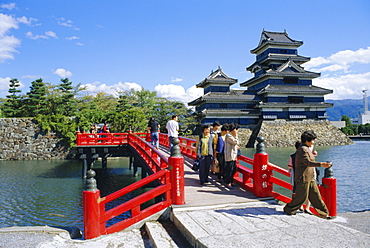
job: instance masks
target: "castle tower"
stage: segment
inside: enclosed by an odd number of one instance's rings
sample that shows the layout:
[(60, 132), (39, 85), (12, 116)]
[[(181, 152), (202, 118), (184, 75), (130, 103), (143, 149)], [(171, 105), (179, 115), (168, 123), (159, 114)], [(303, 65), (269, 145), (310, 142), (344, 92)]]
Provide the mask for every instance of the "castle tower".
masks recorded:
[(255, 107), (260, 110), (260, 117), (263, 119), (292, 119), (296, 120), (307, 119), (323, 119), (327, 118), (326, 108), (332, 107), (334, 104), (324, 103), (324, 95), (333, 93), (333, 91), (312, 85), (312, 79), (319, 77), (321, 73), (317, 73), (304, 70), (302, 64), (310, 60), (310, 58), (298, 55), (298, 48), (304, 43), (301, 41), (297, 41), (290, 38), (286, 31), (282, 32), (271, 32), (263, 30), (258, 46), (251, 51), (252, 54), (256, 54), (256, 61), (246, 69), (255, 75), (255, 76), (239, 85), (247, 87), (246, 94), (252, 94), (258, 99), (258, 103)]
[(209, 76), (196, 85), (197, 88), (204, 88), (204, 95), (188, 103), (189, 106), (195, 106), (195, 109), (202, 124), (211, 124), (215, 121), (219, 121), (221, 124), (234, 122), (240, 124), (240, 125), (253, 124), (258, 120), (259, 113), (254, 107), (258, 101), (254, 100), (254, 95), (245, 95), (245, 90), (231, 90), (229, 87), (237, 83), (237, 79), (231, 78), (224, 73), (220, 67), (216, 71), (212, 71)]

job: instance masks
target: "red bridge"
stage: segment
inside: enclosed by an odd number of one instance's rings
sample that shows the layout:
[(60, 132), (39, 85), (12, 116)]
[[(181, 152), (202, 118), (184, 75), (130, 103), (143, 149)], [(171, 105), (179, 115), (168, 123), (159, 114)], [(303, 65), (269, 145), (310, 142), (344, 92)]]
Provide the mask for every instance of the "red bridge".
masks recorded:
[[(171, 156), (168, 157), (169, 140), (167, 134), (160, 134), (160, 150), (155, 149), (150, 143), (150, 133), (113, 133), (93, 134), (77, 133), (77, 151), (83, 163), (83, 174), (86, 178), (86, 189), (83, 193), (84, 229), (84, 238), (89, 239), (123, 230), (128, 227), (166, 209), (172, 205), (181, 205), (192, 197), (196, 197), (194, 193), (187, 194), (187, 183), (184, 172), (196, 156), (196, 141), (188, 138), (179, 137), (179, 145), (175, 144)], [(284, 188), (291, 192), (292, 188), (289, 182), (290, 172), (283, 168), (268, 162), (268, 154), (264, 152), (262, 140), (260, 139), (253, 159), (243, 156), (239, 156), (237, 162), (237, 171), (233, 179), (241, 188), (250, 192), (256, 197), (261, 198), (272, 197), (285, 203), (290, 202), (291, 198), (276, 191), (277, 188)], [(93, 163), (97, 158), (101, 158), (103, 167), (107, 167), (107, 158), (111, 156), (130, 156), (130, 167), (136, 158), (145, 163), (148, 176), (112, 194), (102, 197), (96, 187), (95, 172), (90, 170)], [(336, 216), (336, 180), (329, 173), (322, 180), (322, 185), (319, 186), (323, 199), (328, 207), (330, 216)], [(140, 188), (150, 185), (154, 188), (142, 194), (111, 209), (107, 209), (106, 204)], [(110, 226), (106, 222), (128, 211), (130, 212), (130, 217)], [(142, 204), (150, 201), (155, 202), (143, 210)], [(239, 191), (240, 197), (247, 197), (246, 192)], [(315, 210), (311, 207), (311, 211), (315, 213)], [(181, 154), (175, 152), (179, 150)]]

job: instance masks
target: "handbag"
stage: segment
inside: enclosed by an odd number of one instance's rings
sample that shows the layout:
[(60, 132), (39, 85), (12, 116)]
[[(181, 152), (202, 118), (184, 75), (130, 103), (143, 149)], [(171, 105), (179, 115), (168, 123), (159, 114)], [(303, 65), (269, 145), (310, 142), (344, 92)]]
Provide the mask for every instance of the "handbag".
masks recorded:
[(238, 157), (241, 156), (241, 150), (239, 148), (237, 151), (237, 155)]
[(197, 159), (195, 159), (193, 163), (192, 170), (197, 171), (199, 170), (199, 160)]
[(219, 173), (220, 171), (219, 165), (219, 161), (216, 159), (215, 159), (212, 164), (211, 169), (211, 171), (215, 173)]

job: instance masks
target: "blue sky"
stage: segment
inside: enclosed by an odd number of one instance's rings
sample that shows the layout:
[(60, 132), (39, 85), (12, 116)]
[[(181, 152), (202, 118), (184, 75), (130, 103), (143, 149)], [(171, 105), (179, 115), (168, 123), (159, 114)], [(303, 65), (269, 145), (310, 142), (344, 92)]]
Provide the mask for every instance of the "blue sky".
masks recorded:
[[(196, 89), (195, 85), (201, 81), (220, 66), (226, 74), (242, 83), (253, 76), (245, 69), (255, 61), (255, 56), (249, 52), (257, 46), (262, 30), (273, 31), (288, 31), (290, 38), (305, 42), (298, 50), (300, 55), (310, 57), (311, 61), (303, 65), (305, 69), (316, 72), (321, 72), (321, 77), (313, 81), (314, 85), (334, 90), (333, 94), (326, 96), (327, 99), (362, 99), (362, 89), (370, 89), (370, 1), (366, 0), (338, 1), (306, 0), (277, 0), (271, 1), (221, 0), (146, 0), (108, 0), (104, 1), (92, 0), (67, 0), (59, 1), (34, 0), (0, 2), (0, 97), (6, 97), (10, 79), (16, 78), (22, 82), (22, 93), (28, 93), (31, 81), (40, 78), (54, 85), (59, 84), (61, 78), (67, 77), (75, 84), (80, 83), (89, 89), (82, 94), (95, 94), (102, 91), (115, 95), (118, 91), (143, 88), (157, 91), (157, 95), (188, 102), (202, 94), (202, 89)], [(232, 88), (240, 88), (238, 83)]]

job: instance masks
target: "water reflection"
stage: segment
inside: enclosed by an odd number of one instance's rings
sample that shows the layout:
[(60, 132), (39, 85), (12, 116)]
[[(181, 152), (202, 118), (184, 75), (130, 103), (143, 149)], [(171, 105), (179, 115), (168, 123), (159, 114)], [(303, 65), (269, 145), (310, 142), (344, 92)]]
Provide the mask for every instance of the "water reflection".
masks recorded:
[[(0, 167), (1, 175), (0, 186), (2, 190), (0, 192), (0, 227), (15, 226), (29, 226), (38, 225), (61, 226), (76, 226), (83, 230), (82, 203), (83, 180), (81, 178), (81, 162), (73, 160), (59, 160), (39, 161), (35, 160), (33, 161), (0, 161)], [(109, 160), (108, 170), (102, 171), (98, 160), (94, 167), (97, 173), (96, 179), (102, 196), (107, 195), (123, 187), (132, 183), (138, 179), (132, 176), (132, 172), (128, 168), (128, 162), (127, 158)], [(133, 194), (138, 194), (141, 192), (136, 192)], [(128, 199), (122, 199), (123, 202)]]
[[(318, 152), (317, 161), (332, 161), (333, 163), (334, 176), (337, 180), (337, 212), (361, 211), (370, 209), (370, 194), (367, 193), (369, 188), (367, 182), (370, 175), (370, 141), (355, 141), (355, 144), (343, 146), (319, 146), (315, 148)], [(286, 169), (290, 154), (294, 153), (295, 149), (294, 147), (289, 148), (266, 148), (266, 151), (269, 155), (269, 161)], [(253, 157), (256, 149), (250, 148), (244, 148), (241, 154), (248, 156)], [(324, 168), (319, 168), (321, 178), (324, 174)], [(280, 189), (287, 195), (291, 193), (284, 189)]]
[[(81, 162), (73, 160), (59, 160), (35, 161), (0, 161), (0, 205), (0, 227), (15, 226), (29, 226), (38, 225), (61, 226), (69, 227), (76, 226), (83, 230), (82, 204), (81, 204), (83, 185), (81, 177)], [(368, 179), (370, 175), (370, 142), (359, 141), (352, 145), (345, 146), (315, 147), (319, 153), (317, 161), (325, 161), (329, 160), (333, 162), (334, 175), (337, 179), (337, 192), (338, 212), (359, 211), (370, 208), (370, 194), (368, 194)], [(128, 169), (128, 158), (109, 159), (107, 171), (101, 170), (101, 165), (98, 161), (93, 168), (97, 173), (96, 180), (103, 197), (121, 188), (134, 182), (141, 178), (132, 176), (132, 171)], [(271, 162), (286, 168), (290, 154), (294, 153), (295, 148), (266, 148)], [(134, 192), (130, 195), (118, 199), (119, 202), (124, 202), (148, 189), (143, 189)], [(256, 149), (250, 148), (243, 148), (242, 154), (253, 158)], [(125, 218), (128, 213), (117, 218)], [(288, 195), (289, 191), (281, 188)]]

